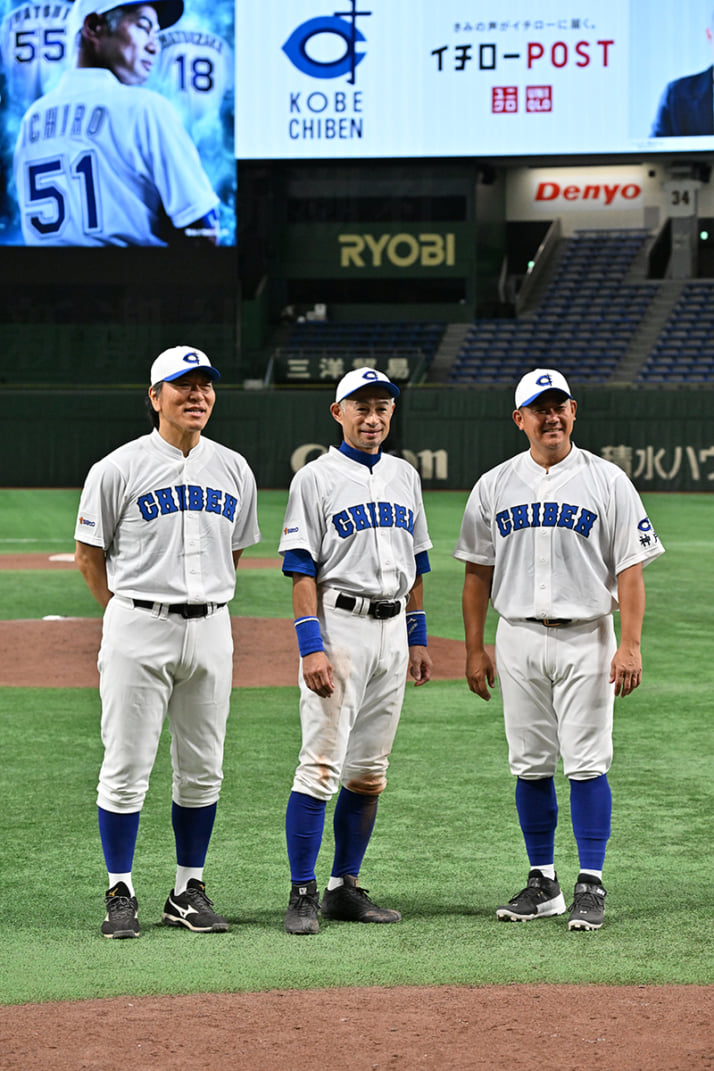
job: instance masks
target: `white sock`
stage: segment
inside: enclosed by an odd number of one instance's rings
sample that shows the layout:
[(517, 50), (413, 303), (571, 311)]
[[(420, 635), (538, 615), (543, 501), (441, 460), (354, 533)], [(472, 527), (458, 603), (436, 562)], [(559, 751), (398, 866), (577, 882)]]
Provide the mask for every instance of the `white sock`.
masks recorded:
[(129, 890), (130, 897), (135, 895), (132, 879), (131, 872), (126, 873), (108, 873), (109, 889), (113, 888), (118, 882), (123, 882)]
[(595, 870), (591, 869), (585, 870), (581, 869), (579, 874), (588, 877), (592, 877), (596, 879), (599, 883), (602, 883), (602, 871)]
[(181, 866), (177, 866), (176, 879), (174, 889), (175, 894), (179, 895), (184, 892), (188, 884), (189, 880), (194, 879), (201, 881), (203, 880), (203, 867), (195, 868)]
[(343, 877), (330, 876), (327, 888), (329, 892), (344, 885), (344, 881)]
[(531, 866), (531, 870), (536, 869), (540, 871), (543, 875), (545, 877), (551, 880), (555, 880), (555, 869), (554, 864), (535, 864)]

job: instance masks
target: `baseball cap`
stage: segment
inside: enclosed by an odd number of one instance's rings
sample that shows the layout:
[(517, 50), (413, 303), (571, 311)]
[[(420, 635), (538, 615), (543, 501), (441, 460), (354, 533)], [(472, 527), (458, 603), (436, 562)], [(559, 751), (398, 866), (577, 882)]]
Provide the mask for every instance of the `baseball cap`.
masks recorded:
[(206, 354), (199, 350), (186, 346), (176, 346), (162, 352), (152, 363), (150, 381), (151, 385), (164, 381), (172, 381), (191, 371), (201, 370), (213, 380), (220, 380), (220, 372), (212, 366)]
[(516, 408), (528, 405), (535, 401), (540, 395), (550, 390), (557, 390), (572, 398), (569, 386), (564, 376), (558, 370), (538, 368), (524, 375), (518, 383), (515, 393), (515, 404)]
[(383, 372), (367, 367), (362, 367), (353, 370), (346, 374), (339, 382), (336, 389), (335, 402), (339, 402), (363, 387), (370, 386), (384, 386), (393, 398), (399, 396), (400, 390)]
[(180, 19), (184, 10), (184, 0), (127, 0), (123, 3), (116, 0), (74, 0), (68, 20), (68, 41), (73, 42), (83, 25), (86, 17), (91, 14), (102, 15), (117, 7), (128, 7), (146, 3), (150, 4), (156, 11), (159, 27), (163, 29), (172, 25)]

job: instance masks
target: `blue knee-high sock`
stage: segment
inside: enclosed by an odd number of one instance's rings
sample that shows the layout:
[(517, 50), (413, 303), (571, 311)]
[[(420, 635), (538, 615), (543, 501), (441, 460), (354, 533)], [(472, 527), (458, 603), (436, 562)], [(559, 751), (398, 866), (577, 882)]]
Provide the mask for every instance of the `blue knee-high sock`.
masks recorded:
[(315, 868), (323, 834), (326, 805), (326, 801), (293, 791), (289, 798), (285, 819), (287, 848), (292, 884), (303, 884), (315, 879)]
[(599, 871), (603, 869), (607, 842), (611, 829), (612, 797), (607, 776), (604, 774), (591, 779), (580, 781), (571, 779), (570, 801), (572, 826), (577, 845), (581, 870), (592, 870)]
[(184, 867), (203, 868), (214, 824), (217, 808), (216, 803), (204, 807), (190, 808), (182, 806), (174, 802), (172, 806), (172, 823), (175, 839), (177, 864)]
[(379, 796), (359, 794), (342, 787), (334, 810), (333, 825), (335, 844), (335, 852), (331, 876), (338, 877), (349, 875), (357, 877), (374, 828)]
[(554, 839), (558, 816), (558, 807), (553, 777), (529, 781), (518, 777), (516, 784), (516, 805), (520, 825), (524, 838), (530, 866), (552, 865), (554, 860)]
[(139, 824), (140, 812), (126, 813), (111, 812), (99, 807), (98, 814), (100, 837), (107, 870), (110, 874), (127, 874), (131, 872)]

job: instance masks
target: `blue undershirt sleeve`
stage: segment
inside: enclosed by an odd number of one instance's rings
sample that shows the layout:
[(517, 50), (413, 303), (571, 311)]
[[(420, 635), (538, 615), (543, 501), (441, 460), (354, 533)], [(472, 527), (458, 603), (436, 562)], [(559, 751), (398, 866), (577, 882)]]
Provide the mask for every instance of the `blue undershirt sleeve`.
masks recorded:
[(431, 568), (427, 551), (423, 551), (415, 555), (416, 570), (417, 576), (431, 571)]
[(298, 573), (316, 577), (317, 575), (317, 566), (308, 551), (303, 549), (287, 550), (283, 555), (282, 572), (286, 575), (290, 575), (294, 573)]

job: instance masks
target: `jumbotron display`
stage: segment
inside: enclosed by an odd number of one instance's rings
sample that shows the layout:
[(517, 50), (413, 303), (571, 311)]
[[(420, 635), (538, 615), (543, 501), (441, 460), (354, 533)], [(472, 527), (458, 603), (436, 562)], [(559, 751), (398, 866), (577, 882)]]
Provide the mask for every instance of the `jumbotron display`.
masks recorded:
[(554, 155), (659, 153), (714, 149), (714, 104), (712, 98), (712, 0), (688, 0), (684, 5), (665, 0), (586, 0), (585, 4), (564, 0), (351, 0), (335, 5), (318, 0), (265, 0), (238, 4), (236, 51), (236, 153), (238, 159), (281, 159), (480, 156), (541, 158)]
[(0, 158), (2, 197), (0, 204), (0, 244), (38, 246), (169, 246), (182, 241), (235, 245), (235, 198), (236, 170), (233, 140), (234, 46), (234, 0), (156, 0), (152, 3), (133, 2), (117, 8), (114, 0), (48, 0), (44, 2), (0, 0), (1, 97)]

